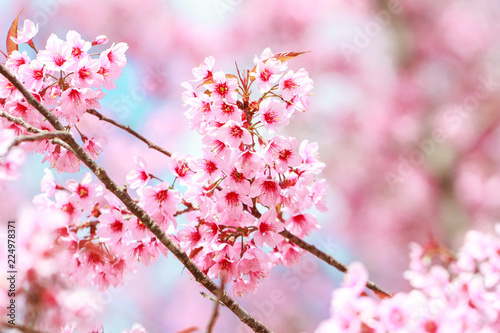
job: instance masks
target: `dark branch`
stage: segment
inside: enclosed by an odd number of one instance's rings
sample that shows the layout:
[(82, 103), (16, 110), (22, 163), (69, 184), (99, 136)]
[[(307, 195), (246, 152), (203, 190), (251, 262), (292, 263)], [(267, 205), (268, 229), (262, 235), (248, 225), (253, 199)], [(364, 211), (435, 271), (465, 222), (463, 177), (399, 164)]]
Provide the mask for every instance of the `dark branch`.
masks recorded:
[(207, 327), (207, 333), (212, 333), (213, 329), (214, 326), (219, 313), (219, 306), (221, 302), (222, 293), (223, 293), (225, 285), (225, 280), (223, 276), (221, 279), (221, 283), (219, 291), (219, 293), (215, 302), (213, 313)]
[[(304, 250), (314, 255), (345, 274), (347, 271), (347, 267), (343, 264), (338, 261), (331, 256), (320, 250), (313, 245), (306, 242), (300, 238), (294, 235), (285, 229), (280, 234)], [(371, 289), (378, 294), (381, 294), (390, 298), (391, 294), (385, 291), (369, 280), (366, 284), (367, 288)]]
[(140, 134), (133, 130), (128, 126), (123, 125), (103, 115), (94, 109), (89, 109), (85, 112), (97, 117), (99, 120), (107, 122), (127, 132), (140, 140), (146, 144), (147, 144), (150, 149), (154, 149), (170, 157), (172, 154), (161, 147), (153, 143)]

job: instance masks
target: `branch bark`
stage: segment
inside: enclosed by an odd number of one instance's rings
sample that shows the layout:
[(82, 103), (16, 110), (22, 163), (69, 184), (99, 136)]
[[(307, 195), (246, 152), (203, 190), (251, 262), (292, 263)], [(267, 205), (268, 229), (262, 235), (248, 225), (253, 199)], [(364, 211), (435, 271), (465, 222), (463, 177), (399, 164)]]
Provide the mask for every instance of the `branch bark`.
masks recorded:
[[(63, 141), (59, 139), (60, 135), (70, 134), (64, 131), (59, 131), (53, 132), (45, 131), (33, 126), (21, 118), (13, 116), (5, 111), (0, 111), (0, 117), (3, 117), (10, 121), (22, 126), (29, 132), (37, 134), (52, 133), (59, 133), (59, 135), (54, 135), (50, 134), (46, 139), (51, 139), (52, 143), (60, 145), (66, 149), (71, 151), (71, 148)], [(34, 137), (31, 139), (27, 139), (23, 141), (33, 141), (38, 140), (33, 136), (22, 136), (25, 137)], [(8, 148), (11, 149), (12, 145)], [(20, 143), (19, 141), (16, 145)], [(50, 136), (53, 136), (52, 139)]]
[[(320, 250), (313, 245), (306, 242), (300, 238), (294, 235), (285, 229), (280, 234), (304, 250), (314, 255), (345, 274), (347, 271), (347, 267), (343, 264), (331, 256)], [(367, 288), (371, 289), (378, 294), (381, 294), (386, 297), (391, 297), (391, 294), (382, 289), (369, 280), (366, 284)]]
[[(184, 251), (173, 242), (159, 226), (128, 194), (125, 188), (120, 187), (111, 179), (103, 168), (99, 166), (85, 150), (77, 143), (73, 137), (69, 137), (64, 140), (72, 149), (76, 157), (82, 161), (104, 185), (107, 189), (111, 192), (156, 236), (158, 240), (168, 248), (176, 257), (191, 273), (197, 282), (201, 284), (216, 297), (219, 293), (219, 288), (212, 280), (205, 275), (187, 255)], [(0, 64), (0, 74), (4, 75), (23, 95), (31, 105), (37, 109), (52, 125), (56, 130), (63, 131), (64, 127), (59, 121), (56, 116), (47, 109), (18, 81), (16, 77), (7, 70), (4, 65)], [(250, 327), (254, 332), (261, 333), (271, 333), (271, 330), (262, 323), (253, 317), (223, 290), (221, 300), (243, 323)]]
[(86, 112), (98, 118), (99, 120), (107, 122), (127, 132), (137, 138), (141, 141), (148, 145), (149, 148), (156, 150), (164, 154), (170, 158), (172, 154), (166, 150), (150, 141), (140, 134), (133, 130), (128, 126), (123, 125), (103, 115), (94, 109), (87, 109)]

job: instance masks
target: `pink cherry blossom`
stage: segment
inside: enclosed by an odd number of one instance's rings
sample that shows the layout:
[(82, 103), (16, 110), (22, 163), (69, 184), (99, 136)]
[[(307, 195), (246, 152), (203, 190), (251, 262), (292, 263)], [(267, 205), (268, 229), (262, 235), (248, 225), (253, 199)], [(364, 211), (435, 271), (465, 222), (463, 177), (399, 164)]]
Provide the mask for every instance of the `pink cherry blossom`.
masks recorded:
[(17, 30), (17, 38), (11, 37), (11, 39), (14, 43), (18, 44), (29, 43), (38, 32), (39, 30), (38, 24), (34, 25), (36, 24), (27, 18), (24, 22), (24, 23), (22, 28)]
[(301, 69), (295, 73), (292, 69), (286, 74), (282, 78), (279, 83), (279, 89), (282, 93), (284, 99), (291, 102), (294, 97), (301, 97), (307, 94), (312, 90), (313, 86), (313, 81), (309, 77), (308, 73), (303, 69)]
[(289, 121), (288, 117), (285, 116), (284, 112), (285, 107), (283, 103), (277, 100), (273, 99), (266, 99), (260, 104), (259, 109), (261, 115), (260, 117), (261, 121), (264, 125), (266, 130), (273, 133), (277, 131), (278, 127), (282, 127), (288, 125)]
[(283, 224), (277, 220), (277, 212), (273, 210), (269, 210), (261, 216), (259, 220), (258, 229), (254, 235), (254, 240), (256, 245), (261, 247), (264, 242), (273, 249), (277, 244), (280, 239), (275, 235), (283, 230), (284, 228)]
[(196, 79), (194, 82), (206, 80), (212, 78), (213, 67), (214, 67), (215, 62), (215, 58), (211, 56), (210, 56), (206, 58), (205, 57), (204, 63), (197, 67), (193, 68), (192, 72)]
[(66, 71), (73, 65), (74, 61), (72, 58), (72, 47), (69, 43), (62, 40), (58, 38), (55, 34), (51, 34), (47, 42), (45, 49), (38, 52), (37, 57), (38, 60), (45, 65), (48, 70), (57, 71)]
[(147, 171), (147, 164), (145, 160), (141, 157), (135, 156), (134, 158), (136, 165), (136, 169), (129, 172), (126, 177), (126, 180), (132, 190), (133, 189), (140, 188), (145, 186), (151, 178), (151, 175)]
[(242, 144), (248, 145), (252, 143), (252, 137), (248, 130), (240, 126), (238, 123), (231, 120), (228, 120), (224, 126), (220, 127), (217, 131), (217, 139), (228, 144), (230, 146), (234, 148), (238, 148)]
[(219, 71), (214, 73), (212, 78), (213, 82), (207, 86), (208, 88), (218, 100), (224, 101), (225, 103), (232, 104), (236, 102), (236, 98), (237, 80), (234, 78), (228, 78), (224, 72)]

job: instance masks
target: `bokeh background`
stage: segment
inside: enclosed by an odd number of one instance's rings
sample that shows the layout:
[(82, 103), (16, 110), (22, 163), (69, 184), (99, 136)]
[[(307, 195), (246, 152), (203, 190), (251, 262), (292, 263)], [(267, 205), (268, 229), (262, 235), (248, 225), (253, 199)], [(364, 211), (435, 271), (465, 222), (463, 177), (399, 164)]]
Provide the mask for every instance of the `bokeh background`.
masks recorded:
[[(22, 8), (20, 23), (27, 17), (39, 24), (40, 31), (34, 42), (41, 47), (52, 32), (63, 38), (68, 30), (77, 30), (86, 41), (103, 34), (112, 42), (128, 42), (128, 64), (116, 90), (110, 91), (102, 103), (103, 113), (135, 129), (168, 150), (200, 155), (200, 136), (189, 131), (181, 98), (181, 82), (192, 79), (191, 69), (210, 55), (215, 57), (217, 70), (234, 71), (234, 61), (242, 68), (251, 68), (253, 57), (269, 46), (274, 52), (311, 51), (289, 62), (289, 68), (305, 68), (315, 83), (309, 111), (294, 118), (284, 134), (319, 142), (321, 160), (327, 164), (322, 176), (328, 180), (327, 202), (330, 212), (317, 215), (323, 229), (307, 239), (344, 262), (361, 261), (368, 267), (372, 280), (392, 292), (409, 289), (402, 275), (408, 263), (408, 243), (413, 242), (424, 244), (435, 241), (453, 249), (459, 246), (464, 232), (470, 228), (492, 230), (500, 215), (499, 133), (500, 113), (500, 3), (495, 1), (419, 1), (253, 0), (147, 0), (46, 0), (42, 1), (0, 0), (0, 33), (5, 35), (13, 20)], [(128, 277), (126, 287), (111, 290), (101, 299), (105, 332), (119, 332), (140, 321), (149, 332), (176, 332), (193, 326), (203, 332), (213, 307), (213, 302), (199, 295), (200, 289), (173, 258), (163, 258), (149, 267), (139, 266), (137, 274)], [(241, 297), (241, 303), (276, 332), (313, 332), (318, 323), (327, 316), (331, 292), (342, 280), (341, 274), (306, 255), (301, 264), (291, 270), (276, 268), (255, 294)], [(126, 175), (134, 166), (134, 154), (145, 157), (153, 172), (168, 179), (166, 158), (116, 129), (94, 122), (86, 125), (87, 134), (109, 137), (99, 161), (119, 183), (123, 183)], [(31, 198), (40, 192), (39, 183), (44, 171), (40, 156), (30, 156), (24, 167), (22, 180), (4, 185), (0, 202), (1, 221), (18, 216), (31, 205)], [(246, 332), (231, 312), (223, 310), (216, 327), (216, 332)]]

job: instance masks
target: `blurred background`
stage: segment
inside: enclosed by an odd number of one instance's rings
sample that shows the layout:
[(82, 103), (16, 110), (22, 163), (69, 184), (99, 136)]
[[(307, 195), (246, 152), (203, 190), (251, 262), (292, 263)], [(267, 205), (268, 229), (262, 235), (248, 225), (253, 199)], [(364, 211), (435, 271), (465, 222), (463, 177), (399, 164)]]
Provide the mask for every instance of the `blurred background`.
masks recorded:
[[(455, 250), (467, 229), (492, 230), (500, 215), (499, 133), (500, 113), (500, 1), (410, 1), (260, 0), (148, 0), (98, 0), (0, 0), (0, 34), (6, 34), (11, 23), (22, 8), (20, 23), (28, 18), (39, 24), (40, 31), (34, 42), (41, 48), (52, 32), (63, 38), (68, 30), (77, 30), (86, 41), (104, 33), (112, 43), (126, 42), (128, 63), (116, 89), (109, 92), (102, 102), (103, 113), (135, 129), (168, 150), (200, 156), (200, 136), (189, 131), (181, 98), (181, 82), (193, 79), (191, 70), (210, 55), (216, 57), (215, 69), (234, 73), (234, 61), (241, 68), (251, 68), (253, 57), (269, 46), (273, 52), (311, 51), (289, 62), (289, 69), (305, 68), (315, 83), (309, 111), (294, 118), (284, 134), (319, 143), (321, 160), (327, 164), (322, 176), (328, 181), (327, 203), (330, 212), (317, 215), (323, 229), (307, 239), (343, 262), (361, 261), (368, 267), (371, 279), (390, 292), (409, 290), (402, 274), (408, 264), (408, 243), (426, 244), (434, 240)], [(104, 332), (119, 332), (140, 321), (149, 332), (176, 332), (193, 326), (203, 332), (212, 310), (213, 302), (199, 295), (200, 289), (173, 258), (162, 259), (148, 267), (138, 266), (138, 273), (129, 277), (124, 288), (110, 290), (102, 300)], [(275, 269), (255, 294), (241, 297), (241, 304), (276, 332), (312, 332), (319, 322), (327, 317), (331, 291), (341, 282), (342, 274), (305, 255), (303, 261), (294, 270)], [(111, 137), (98, 160), (119, 183), (124, 183), (125, 176), (134, 166), (134, 154), (145, 157), (153, 173), (167, 177), (166, 158), (121, 132), (97, 122), (87, 124), (86, 134)], [(22, 181), (5, 184), (0, 202), (1, 221), (18, 216), (31, 205), (32, 196), (40, 192), (39, 182), (43, 174), (40, 156), (30, 156), (24, 167)], [(231, 312), (223, 309), (215, 332), (246, 332)], [(18, 229), (18, 237), (22, 237), (23, 225)]]

